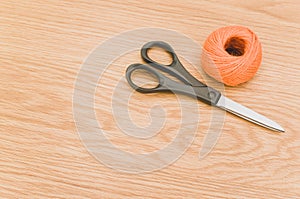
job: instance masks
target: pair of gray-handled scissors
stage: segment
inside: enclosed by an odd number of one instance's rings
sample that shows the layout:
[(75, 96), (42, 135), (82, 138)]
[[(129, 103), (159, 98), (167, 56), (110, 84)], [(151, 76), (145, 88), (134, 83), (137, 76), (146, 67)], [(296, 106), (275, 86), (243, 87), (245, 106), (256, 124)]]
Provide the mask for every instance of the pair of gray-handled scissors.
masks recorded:
[[(141, 54), (142, 58), (147, 64), (133, 64), (128, 67), (126, 71), (126, 77), (128, 82), (132, 88), (139, 92), (144, 93), (149, 93), (169, 91), (189, 95), (195, 97), (203, 102), (213, 106), (218, 107), (236, 115), (242, 118), (267, 128), (275, 131), (284, 132), (284, 129), (280, 125), (275, 122), (256, 112), (224, 96), (218, 91), (206, 85), (198, 80), (189, 73), (184, 67), (179, 60), (175, 52), (172, 47), (168, 44), (162, 41), (153, 41), (144, 45), (141, 50)], [(153, 88), (146, 88), (138, 86), (133, 82), (131, 77), (134, 71), (143, 70), (155, 76), (158, 80), (158, 85)], [(163, 49), (171, 55), (172, 59), (172, 63), (168, 65), (161, 64), (151, 59), (148, 55), (148, 51), (154, 47)], [(179, 82), (173, 80), (158, 71), (158, 70), (162, 71), (178, 79)]]

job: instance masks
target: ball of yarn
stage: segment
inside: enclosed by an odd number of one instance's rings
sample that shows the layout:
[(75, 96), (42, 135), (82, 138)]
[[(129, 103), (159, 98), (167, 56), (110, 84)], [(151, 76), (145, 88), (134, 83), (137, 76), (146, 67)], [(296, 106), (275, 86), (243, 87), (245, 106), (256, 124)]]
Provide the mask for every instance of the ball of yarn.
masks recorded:
[(226, 85), (233, 86), (243, 83), (251, 79), (256, 73), (261, 63), (262, 59), (262, 49), (261, 44), (258, 39), (254, 32), (249, 29), (245, 27), (239, 26), (229, 26), (218, 29), (209, 35), (204, 44), (203, 48), (201, 61), (202, 63), (202, 67), (206, 73), (210, 76)]

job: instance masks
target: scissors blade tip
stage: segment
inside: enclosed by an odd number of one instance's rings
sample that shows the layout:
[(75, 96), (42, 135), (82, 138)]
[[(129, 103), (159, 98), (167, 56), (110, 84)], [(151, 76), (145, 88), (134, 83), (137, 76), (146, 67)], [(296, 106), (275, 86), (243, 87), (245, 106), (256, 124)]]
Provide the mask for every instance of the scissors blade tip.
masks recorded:
[(279, 132), (284, 133), (285, 131), (280, 125), (264, 116), (230, 99), (222, 95), (218, 102), (216, 106), (227, 111), (236, 115), (242, 118), (254, 123), (262, 126), (269, 129)]
[(284, 127), (283, 129), (280, 125), (276, 124), (279, 126), (275, 129), (279, 132), (284, 133), (285, 133)]

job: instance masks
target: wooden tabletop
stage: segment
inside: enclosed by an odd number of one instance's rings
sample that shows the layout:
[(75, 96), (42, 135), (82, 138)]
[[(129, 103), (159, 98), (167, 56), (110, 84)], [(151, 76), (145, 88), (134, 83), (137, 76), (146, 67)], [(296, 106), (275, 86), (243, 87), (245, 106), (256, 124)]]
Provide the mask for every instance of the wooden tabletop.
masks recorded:
[[(114, 0), (100, 1), (7, 0), (0, 3), (0, 81), (0, 198), (283, 198), (300, 198), (300, 107), (299, 103), (300, 95), (300, 23), (299, 3), (292, 0), (259, 0), (243, 1), (233, 0), (223, 1), (219, 0), (201, 1), (188, 0), (118, 1)], [(191, 98), (167, 93), (146, 95), (132, 91), (124, 78), (126, 67), (132, 63), (142, 62), (137, 47), (147, 39), (160, 38), (172, 43), (179, 55), (183, 41), (192, 41), (196, 50), (190, 52), (192, 61), (182, 59), (189, 71), (198, 78), (221, 87), (226, 96), (274, 120), (285, 129), (286, 133), (277, 133), (210, 107)], [(251, 81), (236, 87), (223, 87), (200, 73), (200, 49), (207, 36), (217, 28), (230, 25), (240, 25), (248, 27), (258, 35), (263, 47), (263, 60), (259, 71)], [(222, 116), (220, 120), (215, 120), (215, 115)], [(157, 59), (165, 60), (153, 52)], [(189, 116), (187, 121), (184, 114)]]

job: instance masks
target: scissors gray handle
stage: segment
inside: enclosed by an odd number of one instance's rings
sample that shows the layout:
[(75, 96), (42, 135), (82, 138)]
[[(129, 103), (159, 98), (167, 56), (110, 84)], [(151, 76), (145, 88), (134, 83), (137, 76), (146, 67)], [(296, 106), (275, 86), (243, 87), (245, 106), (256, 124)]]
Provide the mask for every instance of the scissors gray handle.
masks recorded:
[[(192, 86), (197, 86), (201, 87), (202, 86), (206, 87), (206, 85), (198, 80), (189, 73), (183, 66), (177, 56), (174, 50), (168, 43), (161, 41), (152, 41), (147, 43), (142, 47), (141, 52), (141, 56), (145, 62), (159, 70), (163, 71), (172, 75), (184, 82), (186, 84), (188, 84)], [(168, 65), (165, 65), (157, 62), (153, 60), (149, 57), (148, 53), (150, 49), (151, 49), (155, 47), (160, 48), (164, 50), (170, 54), (172, 58), (172, 63)]]
[[(158, 72), (158, 71), (147, 65), (139, 64), (132, 64), (127, 68), (126, 73), (126, 78), (130, 86), (135, 90), (142, 93), (150, 93), (170, 91), (170, 92), (179, 93), (195, 97), (199, 100), (200, 100), (210, 105), (215, 105), (219, 102), (218, 101), (221, 96), (220, 92), (212, 88), (207, 86), (203, 87), (194, 87), (190, 85), (179, 83), (173, 80)], [(156, 77), (158, 81), (158, 85), (156, 87), (152, 88), (144, 88), (137, 85), (133, 82), (131, 77), (134, 71), (138, 71), (136, 70), (143, 70), (151, 75), (152, 75)]]

